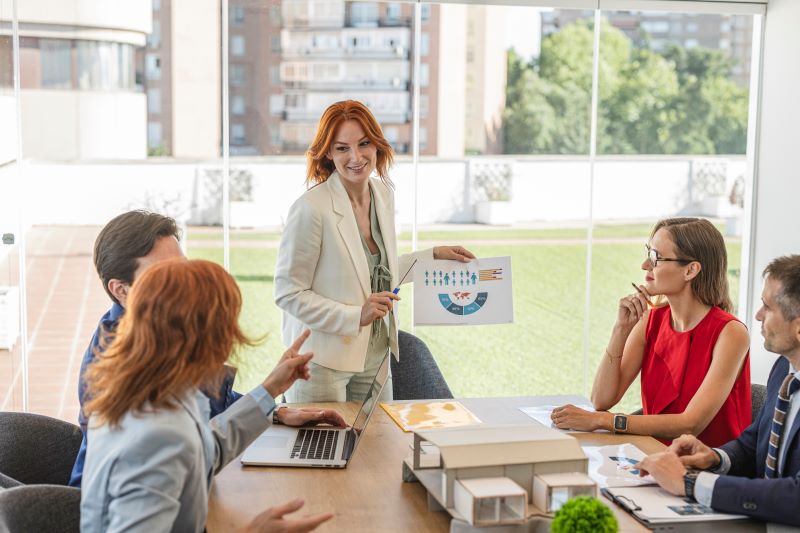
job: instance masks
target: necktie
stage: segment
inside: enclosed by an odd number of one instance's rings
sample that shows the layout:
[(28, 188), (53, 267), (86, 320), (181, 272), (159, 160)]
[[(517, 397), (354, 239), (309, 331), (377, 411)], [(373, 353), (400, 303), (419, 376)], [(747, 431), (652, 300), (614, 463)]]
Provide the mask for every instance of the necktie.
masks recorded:
[(791, 396), (800, 386), (800, 380), (797, 379), (794, 374), (789, 374), (784, 380), (781, 386), (776, 403), (772, 423), (765, 469), (765, 478), (774, 478), (779, 476), (777, 469), (777, 465), (780, 445), (784, 430), (784, 423), (786, 415), (789, 409)]

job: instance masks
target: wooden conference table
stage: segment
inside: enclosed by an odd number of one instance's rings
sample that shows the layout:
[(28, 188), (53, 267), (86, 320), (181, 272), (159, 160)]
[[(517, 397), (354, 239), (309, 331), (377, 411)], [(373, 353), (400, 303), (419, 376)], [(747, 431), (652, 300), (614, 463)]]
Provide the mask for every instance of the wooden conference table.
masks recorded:
[[(237, 531), (264, 509), (297, 497), (303, 497), (307, 503), (300, 514), (313, 514), (334, 510), (336, 516), (317, 531), (364, 531), (449, 532), (450, 515), (445, 512), (428, 512), (426, 490), (418, 483), (403, 483), (402, 478), (402, 461), (411, 454), (412, 433), (404, 433), (378, 406), (347, 469), (244, 467), (237, 458), (218, 475), (211, 491), (207, 529), (210, 533)], [(584, 398), (573, 396), (458, 399), (485, 423), (536, 423), (517, 408), (522, 406), (557, 405), (568, 403), (586, 403)], [(583, 445), (595, 446), (630, 442), (649, 454), (658, 451), (664, 446), (650, 437), (601, 433), (580, 433), (575, 435)], [(615, 505), (608, 504), (617, 516), (621, 531), (648, 531)], [(359, 404), (349, 403), (312, 405), (334, 407), (342, 412), (346, 420), (353, 421)]]

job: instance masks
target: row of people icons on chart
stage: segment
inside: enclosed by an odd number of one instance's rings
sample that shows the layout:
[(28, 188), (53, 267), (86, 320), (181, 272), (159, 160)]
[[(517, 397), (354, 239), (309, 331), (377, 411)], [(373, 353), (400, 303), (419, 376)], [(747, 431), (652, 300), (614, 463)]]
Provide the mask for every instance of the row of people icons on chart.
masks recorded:
[(440, 270), (435, 270), (431, 272), (426, 270), (425, 273), (425, 285), (429, 287), (430, 283), (434, 286), (467, 286), (477, 284), (478, 276), (477, 272), (470, 272), (466, 270), (445, 272)]

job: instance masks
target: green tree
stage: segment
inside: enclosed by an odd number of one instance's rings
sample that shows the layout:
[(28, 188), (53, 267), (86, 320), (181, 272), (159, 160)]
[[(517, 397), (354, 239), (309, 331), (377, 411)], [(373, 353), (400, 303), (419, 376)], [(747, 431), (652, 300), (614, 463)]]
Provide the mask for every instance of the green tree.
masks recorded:
[[(671, 45), (662, 52), (653, 51), (646, 35), (634, 45), (623, 33), (603, 20), (600, 35), (601, 45), (599, 71), (598, 154), (693, 154), (744, 153), (747, 121), (747, 91), (731, 79), (732, 62), (719, 51), (699, 48), (687, 49)], [(504, 114), (504, 145), (507, 153), (554, 154), (587, 154), (589, 149), (593, 24), (589, 21), (578, 21), (543, 39), (540, 56), (534, 61), (526, 62), (513, 49), (508, 51), (508, 79), (506, 108)]]

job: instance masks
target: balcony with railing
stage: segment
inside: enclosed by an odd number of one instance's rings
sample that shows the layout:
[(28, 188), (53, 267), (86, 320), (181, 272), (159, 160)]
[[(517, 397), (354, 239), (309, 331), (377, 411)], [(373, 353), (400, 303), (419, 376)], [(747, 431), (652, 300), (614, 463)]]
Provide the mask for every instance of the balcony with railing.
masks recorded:
[(410, 91), (410, 62), (405, 60), (385, 62), (351, 61), (295, 61), (282, 62), (280, 69), (281, 82), (285, 89), (329, 91), (342, 90), (388, 91)]
[(283, 29), (281, 33), (281, 44), (284, 59), (309, 58), (378, 59), (399, 59), (408, 60), (410, 56), (411, 31), (406, 27), (385, 27), (381, 28), (346, 28), (339, 30), (305, 30)]

